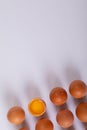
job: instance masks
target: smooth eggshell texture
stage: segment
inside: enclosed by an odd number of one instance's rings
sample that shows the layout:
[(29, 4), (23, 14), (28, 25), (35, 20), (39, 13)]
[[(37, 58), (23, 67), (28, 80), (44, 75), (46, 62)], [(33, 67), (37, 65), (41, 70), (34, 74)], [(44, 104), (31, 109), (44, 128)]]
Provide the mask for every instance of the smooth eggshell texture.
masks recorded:
[(69, 91), (71, 95), (75, 98), (81, 98), (85, 96), (87, 92), (87, 87), (85, 83), (83, 81), (79, 80), (75, 80), (72, 82), (71, 83), (69, 87)]
[(13, 107), (8, 111), (7, 116), (8, 120), (12, 123), (16, 125), (20, 124), (24, 121), (25, 117), (25, 113), (23, 109), (21, 107), (17, 106)]
[(78, 105), (76, 109), (76, 115), (81, 122), (87, 122), (87, 103), (84, 102), (79, 104)]
[(51, 91), (49, 96), (50, 98), (50, 99), (54, 105), (58, 105), (58, 106), (62, 105), (66, 102), (67, 98), (67, 92), (65, 91), (66, 90), (60, 87), (55, 87), (57, 88), (53, 88)]
[(54, 127), (52, 122), (48, 119), (47, 118), (43, 118), (43, 119), (38, 120), (37, 124), (36, 122), (35, 130), (53, 130), (53, 126)]
[(61, 127), (66, 128), (70, 127), (73, 123), (74, 119), (74, 117), (71, 111), (67, 109), (63, 109), (63, 110), (58, 111), (56, 118), (57, 122)]

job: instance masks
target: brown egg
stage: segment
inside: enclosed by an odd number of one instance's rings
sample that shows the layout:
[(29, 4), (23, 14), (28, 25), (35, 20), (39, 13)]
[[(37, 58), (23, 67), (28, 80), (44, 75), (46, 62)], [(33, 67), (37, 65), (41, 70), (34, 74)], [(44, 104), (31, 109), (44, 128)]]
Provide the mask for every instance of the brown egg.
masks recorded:
[(85, 96), (87, 92), (87, 88), (85, 83), (83, 81), (79, 80), (74, 80), (70, 85), (69, 87), (69, 91), (71, 95), (75, 98), (81, 98)]
[(36, 122), (35, 130), (53, 130), (53, 126), (54, 127), (52, 122), (48, 119), (47, 118), (43, 118), (43, 119), (38, 120), (37, 124)]
[(20, 124), (24, 121), (25, 117), (25, 113), (23, 109), (21, 107), (17, 106), (13, 107), (8, 111), (7, 116), (8, 120), (12, 123), (16, 125)]
[(21, 130), (30, 130), (26, 128), (20, 128), (22, 129), (18, 129)]
[(84, 102), (79, 104), (78, 105), (76, 109), (76, 115), (80, 121), (85, 122), (87, 122), (87, 103)]
[(61, 127), (66, 128), (70, 127), (73, 123), (74, 119), (74, 117), (71, 111), (67, 109), (63, 109), (63, 110), (58, 111), (56, 118), (57, 122)]
[(55, 87), (57, 88), (53, 88), (51, 91), (49, 96), (51, 101), (52, 101), (52, 103), (59, 106), (64, 104), (66, 102), (67, 98), (67, 92), (65, 91), (66, 90), (60, 87)]

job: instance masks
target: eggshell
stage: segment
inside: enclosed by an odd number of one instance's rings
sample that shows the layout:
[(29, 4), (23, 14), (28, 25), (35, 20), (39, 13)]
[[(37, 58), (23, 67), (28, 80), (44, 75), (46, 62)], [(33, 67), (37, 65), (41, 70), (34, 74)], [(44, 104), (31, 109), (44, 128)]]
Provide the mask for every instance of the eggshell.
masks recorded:
[(37, 124), (36, 122), (35, 130), (53, 130), (54, 128), (53, 124), (49, 119), (45, 118), (38, 120)]
[(79, 80), (75, 80), (72, 82), (71, 83), (69, 87), (69, 91), (71, 95), (75, 98), (80, 98), (84, 97), (87, 93), (87, 87), (85, 83), (83, 81)]
[(21, 130), (30, 130), (26, 128), (20, 128), (22, 129), (18, 129)]
[(73, 124), (74, 118), (74, 117), (71, 111), (67, 109), (65, 109), (58, 111), (58, 112), (56, 116), (57, 123), (63, 128), (67, 128), (71, 126)]
[(78, 105), (76, 108), (76, 115), (78, 119), (82, 122), (87, 122), (87, 102), (83, 102), (79, 104)]
[(21, 107), (17, 106), (14, 106), (16, 107), (12, 107), (9, 111), (8, 110), (7, 117), (9, 121), (10, 122), (16, 125), (20, 124), (24, 121), (25, 117), (25, 113), (23, 109)]
[(28, 111), (34, 116), (39, 116), (43, 115), (46, 111), (46, 105), (45, 101), (39, 98), (35, 98), (31, 100), (28, 105)]
[(65, 102), (66, 104), (67, 98), (67, 92), (65, 91), (66, 90), (60, 87), (55, 87), (57, 88), (53, 88), (50, 93), (50, 96), (49, 94), (50, 99), (54, 105), (58, 105), (59, 106), (64, 104)]

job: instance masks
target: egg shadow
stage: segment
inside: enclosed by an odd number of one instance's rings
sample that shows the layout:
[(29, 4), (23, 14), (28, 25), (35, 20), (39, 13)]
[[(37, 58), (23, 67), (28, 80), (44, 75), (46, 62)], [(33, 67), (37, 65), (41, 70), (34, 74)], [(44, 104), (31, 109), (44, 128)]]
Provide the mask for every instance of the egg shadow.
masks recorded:
[(23, 123), (21, 124), (21, 128), (28, 128), (30, 130), (29, 124), (27, 120), (25, 119)]
[[(82, 78), (82, 77), (78, 68), (73, 65), (71, 64), (73, 63), (71, 63), (67, 64), (67, 65), (64, 72), (65, 72), (65, 75), (67, 83), (70, 84), (72, 81), (77, 80), (81, 80)], [(81, 102), (87, 101), (86, 97), (80, 99), (76, 99), (72, 97), (72, 102), (74, 103), (74, 107), (75, 107)], [(74, 126), (71, 127), (66, 130), (75, 130)], [(86, 127), (85, 124), (82, 123), (84, 128)], [(68, 86), (68, 91), (69, 89), (69, 84)]]
[[(9, 112), (7, 111), (12, 107), (17, 106), (21, 106), (21, 102), (20, 101), (17, 97), (17, 94), (16, 96), (14, 89), (13, 91), (12, 87), (8, 86), (4, 87), (6, 88), (4, 92), (3, 98), (4, 97), (3, 99), (4, 105), (7, 110), (5, 111)], [(20, 126), (13, 125), (13, 128), (18, 129), (19, 127)]]
[(48, 116), (47, 110), (43, 115), (36, 117), (34, 117), (35, 122), (43, 118), (45, 118), (49, 119), (49, 114)]
[(87, 130), (87, 123), (82, 123), (83, 127)]
[(45, 76), (45, 81), (49, 90), (54, 89), (52, 88), (59, 86), (57, 87), (62, 87), (63, 86), (60, 79), (58, 78), (57, 74), (54, 73), (56, 72), (54, 72), (51, 70), (47, 72)]
[(74, 80), (81, 80), (81, 77), (82, 79), (80, 72), (78, 71), (80, 70), (75, 67), (74, 67), (71, 63), (67, 65), (65, 69), (65, 76), (68, 83), (72, 82)]
[[(45, 81), (47, 85), (49, 92), (49, 96), (51, 91), (51, 90), (56, 87), (61, 87), (65, 89), (63, 86), (63, 85), (57, 74), (52, 70), (50, 69), (48, 69), (47, 73), (46, 71)], [(55, 105), (52, 103), (55, 111), (57, 114), (58, 110), (65, 108), (69, 108), (68, 107), (67, 103), (62, 104), (64, 105), (59, 106)]]
[(54, 108), (56, 112), (56, 114), (59, 110), (64, 109), (68, 109), (68, 105), (69, 104), (65, 103), (64, 104), (59, 106), (55, 105)]
[(34, 98), (42, 98), (40, 91), (38, 88), (38, 87), (34, 82), (30, 82), (26, 84), (24, 90), (25, 95), (27, 99), (28, 100), (32, 100)]
[(73, 101), (76, 107), (79, 103), (83, 102), (87, 102), (87, 97), (85, 95), (83, 98), (77, 99), (73, 98)]
[[(36, 84), (32, 81), (33, 82), (30, 82), (25, 85), (24, 92), (26, 97), (28, 101), (28, 102), (35, 98), (42, 98), (40, 99), (44, 100), (41, 94), (40, 90)], [(40, 119), (46, 117), (48, 117), (47, 111), (41, 116), (34, 117), (34, 115), (32, 118), (34, 122), (35, 122)]]
[(5, 106), (8, 108), (10, 107), (17, 106), (21, 106), (21, 102), (20, 101), (17, 97), (17, 96), (12, 88), (7, 88), (5, 93), (3, 94), (5, 94), (4, 99)]
[(64, 109), (68, 109), (68, 104), (66, 103), (64, 104), (60, 106), (59, 105), (59, 110)]
[(75, 130), (75, 128), (73, 124), (72, 126), (71, 126), (68, 128), (61, 128), (61, 130)]

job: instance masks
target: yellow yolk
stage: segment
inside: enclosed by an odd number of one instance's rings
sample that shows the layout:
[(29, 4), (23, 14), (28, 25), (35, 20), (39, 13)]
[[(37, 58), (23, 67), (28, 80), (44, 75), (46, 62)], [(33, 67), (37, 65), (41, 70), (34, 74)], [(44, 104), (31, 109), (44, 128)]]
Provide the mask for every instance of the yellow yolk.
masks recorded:
[(33, 99), (28, 106), (28, 108), (31, 114), (35, 116), (37, 116), (42, 115), (45, 111), (45, 103), (40, 99)]

